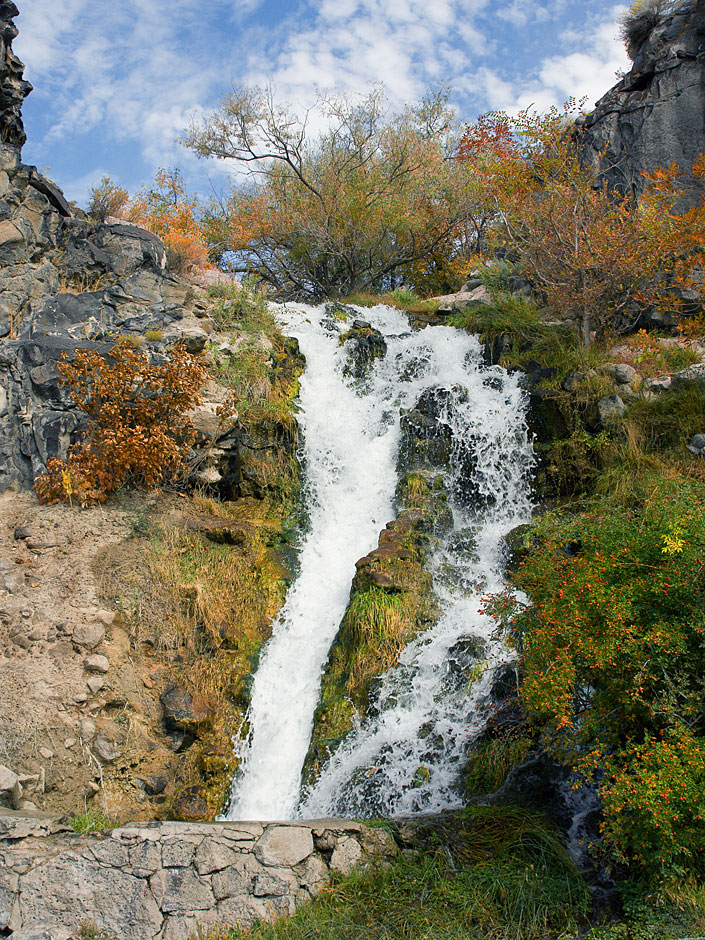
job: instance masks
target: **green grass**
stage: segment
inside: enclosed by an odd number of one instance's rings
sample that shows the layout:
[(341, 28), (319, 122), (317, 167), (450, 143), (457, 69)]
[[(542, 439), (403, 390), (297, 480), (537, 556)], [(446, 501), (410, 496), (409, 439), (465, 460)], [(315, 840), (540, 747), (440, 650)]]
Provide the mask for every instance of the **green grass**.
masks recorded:
[(588, 891), (566, 855), (558, 836), (535, 814), (512, 808), (473, 808), (430, 834), (428, 848), (419, 856), (397, 860), (387, 871), (357, 873), (338, 881), (291, 918), (272, 924), (257, 924), (249, 930), (237, 929), (226, 935), (231, 940), (250, 938), (261, 940), (491, 940), (534, 940), (574, 936), (588, 909)]
[(405, 624), (405, 612), (402, 598), (397, 594), (391, 594), (381, 589), (373, 587), (367, 590), (353, 595), (345, 615), (345, 621), (351, 632), (352, 641), (349, 646), (353, 651), (359, 645), (393, 642), (400, 632), (403, 632)]
[(491, 338), (500, 334), (508, 334), (517, 339), (535, 339), (540, 320), (541, 312), (535, 303), (523, 297), (507, 293), (497, 293), (490, 303), (477, 304), (456, 313), (448, 319), (449, 325), (475, 333), (479, 333), (484, 338)]
[(70, 819), (71, 828), (77, 833), (85, 833), (98, 832), (113, 828), (117, 825), (117, 822), (109, 817), (102, 810), (87, 809), (83, 812), (75, 815)]
[(236, 329), (242, 332), (254, 334), (264, 334), (272, 339), (279, 332), (272, 314), (269, 310), (266, 286), (251, 277), (244, 277), (238, 288), (228, 285), (214, 285), (209, 288), (208, 294), (214, 301), (209, 314), (216, 328), (221, 331)]
[(477, 797), (494, 793), (504, 782), (510, 770), (522, 763), (531, 748), (532, 742), (528, 737), (506, 739), (497, 738), (481, 741), (470, 756), (465, 768), (464, 781), (465, 792), (468, 797)]

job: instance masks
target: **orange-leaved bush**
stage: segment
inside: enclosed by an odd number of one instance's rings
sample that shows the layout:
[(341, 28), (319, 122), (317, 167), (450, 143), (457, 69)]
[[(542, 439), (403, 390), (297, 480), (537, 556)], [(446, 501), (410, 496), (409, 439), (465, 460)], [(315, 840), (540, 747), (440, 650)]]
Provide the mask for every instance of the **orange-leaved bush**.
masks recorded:
[(65, 357), (57, 366), (61, 383), (69, 388), (72, 401), (88, 417), (88, 427), (83, 437), (71, 447), (66, 459), (53, 458), (48, 461), (46, 472), (35, 481), (35, 490), (40, 502), (78, 502), (82, 505), (104, 501), (108, 494), (127, 484), (153, 487), (166, 480), (177, 478), (182, 472), (195, 433), (186, 413), (201, 401), (200, 390), (206, 378), (206, 366), (180, 346), (174, 346), (165, 362), (151, 362), (147, 353), (134, 347), (128, 340), (119, 340), (105, 355), (93, 350), (79, 349), (71, 361)]
[(199, 211), (198, 199), (188, 195), (183, 177), (178, 169), (160, 169), (155, 176), (154, 184), (134, 197), (125, 211), (126, 218), (148, 229), (161, 238), (165, 245), (170, 269), (181, 273), (186, 273), (206, 267), (208, 262), (208, 245), (198, 217)]
[[(543, 115), (524, 111), (514, 118), (504, 114), (488, 115), (467, 127), (456, 154), (471, 182), (481, 187), (493, 209), (500, 240), (518, 255), (521, 265), (543, 298), (544, 306), (558, 319), (571, 319), (579, 326), (584, 343), (590, 344), (593, 330), (600, 334), (631, 329), (646, 305), (678, 310), (679, 301), (670, 286), (687, 283), (694, 288), (692, 273), (702, 264), (705, 239), (704, 210), (700, 206), (685, 214), (678, 212), (681, 195), (677, 168), (671, 167), (652, 175), (639, 202), (599, 184), (581, 161), (572, 123), (574, 103), (569, 102), (563, 110), (553, 108)], [(691, 172), (702, 176), (703, 167), (699, 160)]]

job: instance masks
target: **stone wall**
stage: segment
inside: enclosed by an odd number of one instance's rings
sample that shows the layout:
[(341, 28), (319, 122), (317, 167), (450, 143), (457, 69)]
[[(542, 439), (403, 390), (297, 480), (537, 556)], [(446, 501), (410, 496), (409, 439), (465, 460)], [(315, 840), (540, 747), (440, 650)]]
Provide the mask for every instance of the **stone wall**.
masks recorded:
[[(641, 193), (644, 185), (643, 174), (674, 163), (687, 171), (705, 149), (705, 0), (687, 0), (671, 15), (663, 18), (648, 35), (640, 48), (634, 51), (633, 68), (597, 104), (593, 112), (581, 121), (580, 147), (583, 160), (600, 172), (610, 185), (626, 193)], [(691, 177), (687, 183), (684, 205), (694, 204), (702, 193), (702, 182)]]
[(358, 865), (385, 864), (399, 852), (388, 831), (338, 819), (290, 823), (233, 822), (206, 824), (167, 822), (126, 826), (101, 834), (78, 835), (69, 831), (65, 820), (15, 815), (0, 816), (0, 934), (16, 940), (68, 940), (76, 937), (81, 925), (92, 924), (118, 940), (182, 940), (202, 928), (217, 925), (247, 925), (257, 920), (292, 914), (301, 903), (316, 895), (336, 872), (346, 874)]

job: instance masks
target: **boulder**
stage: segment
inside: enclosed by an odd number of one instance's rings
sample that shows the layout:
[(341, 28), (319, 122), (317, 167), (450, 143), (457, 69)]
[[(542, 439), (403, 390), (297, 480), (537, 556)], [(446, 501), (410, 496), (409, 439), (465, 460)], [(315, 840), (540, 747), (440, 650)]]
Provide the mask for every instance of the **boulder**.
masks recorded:
[(171, 685), (160, 697), (165, 723), (169, 730), (185, 732), (191, 734), (196, 734), (211, 725), (213, 717), (213, 708), (204, 698), (180, 685)]
[(617, 395), (605, 396), (597, 402), (597, 408), (600, 421), (603, 426), (613, 423), (623, 416), (626, 411), (626, 407), (621, 397)]

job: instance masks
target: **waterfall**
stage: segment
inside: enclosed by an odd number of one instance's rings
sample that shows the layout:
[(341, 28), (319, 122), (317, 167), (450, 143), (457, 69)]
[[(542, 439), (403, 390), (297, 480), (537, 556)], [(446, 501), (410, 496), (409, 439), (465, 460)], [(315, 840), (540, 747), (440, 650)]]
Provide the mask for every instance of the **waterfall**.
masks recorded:
[[(273, 629), (255, 677), (249, 712), (251, 731), (243, 746), (241, 771), (234, 782), (228, 818), (280, 819), (338, 814), (360, 816), (434, 810), (458, 804), (457, 776), (468, 737), (482, 727), (494, 671), (511, 658), (508, 649), (493, 634), (494, 622), (481, 611), (483, 594), (502, 588), (502, 535), (530, 517), (529, 478), (532, 456), (524, 415), (524, 397), (517, 380), (498, 367), (484, 367), (478, 339), (448, 327), (435, 326), (411, 333), (406, 315), (384, 305), (358, 312), (386, 337), (387, 352), (361, 381), (348, 376), (346, 348), (338, 340), (347, 327), (319, 308), (298, 305), (277, 308), (285, 332), (296, 337), (307, 360), (300, 397), (306, 500), (310, 524), (299, 556), (299, 574)], [(356, 561), (376, 545), (379, 531), (394, 515), (401, 412), (414, 407), (424, 391), (436, 387), (448, 390), (451, 405), (443, 419), (453, 426), (455, 452), (447, 483), (455, 527), (431, 560), (432, 575), (444, 612), (434, 627), (408, 644), (397, 667), (384, 677), (369, 718), (361, 720), (325, 767), (315, 787), (301, 800), (300, 777), (309, 744), (322, 671), (348, 601)], [(472, 481), (462, 469), (468, 450), (473, 453)], [(480, 663), (473, 682), (471, 663)]]

